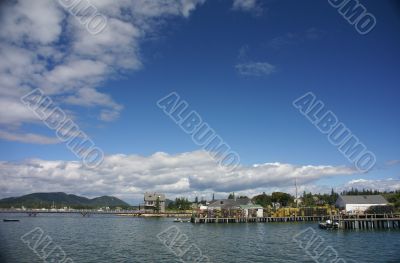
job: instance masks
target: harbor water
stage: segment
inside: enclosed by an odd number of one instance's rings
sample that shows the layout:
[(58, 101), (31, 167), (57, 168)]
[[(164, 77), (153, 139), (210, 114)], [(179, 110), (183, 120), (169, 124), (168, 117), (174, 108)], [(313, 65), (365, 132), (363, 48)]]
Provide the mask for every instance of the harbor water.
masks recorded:
[(24, 235), (35, 229), (43, 230), (43, 235), (51, 238), (52, 242), (60, 247), (73, 262), (188, 262), (168, 247), (169, 241), (164, 240), (163, 233), (173, 230), (186, 237), (184, 246), (193, 245), (200, 250), (203, 256), (208, 257), (210, 262), (324, 262), (323, 257), (314, 261), (310, 252), (299, 246), (298, 242), (293, 237), (307, 230), (315, 231), (315, 237), (320, 237), (321, 244), (326, 247), (331, 246), (344, 261), (341, 262), (389, 262), (396, 263), (400, 262), (400, 230), (343, 230), (329, 231), (319, 229), (317, 222), (291, 223), (254, 223), (232, 224), (206, 224), (174, 223), (172, 218), (149, 218), (127, 217), (108, 215), (93, 215), (89, 217), (73, 214), (60, 215), (48, 214), (41, 214), (36, 217), (30, 217), (24, 214), (0, 214), (1, 219), (9, 218), (21, 220), (17, 222), (0, 222), (0, 262), (10, 263), (19, 262), (43, 262), (39, 255), (24, 242)]

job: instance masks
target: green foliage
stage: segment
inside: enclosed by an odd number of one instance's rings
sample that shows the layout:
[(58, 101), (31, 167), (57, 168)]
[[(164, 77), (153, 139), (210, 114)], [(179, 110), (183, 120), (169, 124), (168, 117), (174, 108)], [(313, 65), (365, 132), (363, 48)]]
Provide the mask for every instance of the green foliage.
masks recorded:
[(294, 198), (289, 194), (282, 192), (273, 192), (271, 196), (271, 201), (273, 202), (277, 202), (281, 204), (283, 206), (287, 206), (292, 203), (294, 202)]
[(310, 207), (320, 205), (327, 205), (325, 204), (331, 205), (335, 205), (335, 203), (339, 195), (338, 193), (334, 192), (333, 188), (330, 194), (316, 194), (308, 193), (304, 191), (303, 193), (302, 200), (302, 206)]
[(252, 200), (253, 200), (254, 203), (260, 205), (264, 207), (271, 206), (272, 204), (272, 197), (269, 195), (265, 194), (265, 191), (264, 193), (260, 195), (254, 196)]
[(395, 209), (398, 210), (400, 210), (400, 190), (392, 192), (387, 192), (382, 194), (387, 200), (388, 202), (393, 204)]
[(314, 198), (312, 193), (306, 193), (304, 190), (302, 198), (302, 205), (307, 207), (311, 207), (316, 205)]
[(155, 203), (154, 211), (157, 213), (161, 212), (160, 211), (160, 199), (158, 196)]
[(341, 195), (375, 195), (382, 194), (379, 190), (365, 189), (359, 190), (356, 188), (351, 188), (351, 190), (345, 190), (341, 192)]
[(294, 197), (289, 194), (281, 192), (273, 192), (272, 195), (268, 195), (264, 192), (263, 194), (255, 196), (252, 200), (257, 204), (263, 206), (263, 207), (272, 206), (272, 203), (279, 203), (283, 206), (287, 206), (293, 204), (294, 202)]
[(175, 201), (168, 204), (167, 209), (172, 210), (190, 210), (191, 208), (192, 203), (187, 200), (189, 199), (181, 197), (183, 198), (176, 198)]

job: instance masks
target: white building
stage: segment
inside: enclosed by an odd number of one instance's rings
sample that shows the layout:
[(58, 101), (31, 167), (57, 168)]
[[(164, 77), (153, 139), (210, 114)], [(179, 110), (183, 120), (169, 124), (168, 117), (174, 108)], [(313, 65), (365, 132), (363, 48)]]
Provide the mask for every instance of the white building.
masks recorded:
[(339, 197), (336, 202), (336, 206), (341, 209), (343, 209), (347, 212), (352, 213), (358, 213), (363, 212), (367, 209), (372, 206), (381, 205), (387, 205), (388, 203), (386, 199), (381, 195), (348, 195), (344, 196), (339, 196)]
[(263, 217), (263, 207), (258, 205), (240, 205), (240, 208), (244, 211), (245, 217), (255, 217), (259, 218)]

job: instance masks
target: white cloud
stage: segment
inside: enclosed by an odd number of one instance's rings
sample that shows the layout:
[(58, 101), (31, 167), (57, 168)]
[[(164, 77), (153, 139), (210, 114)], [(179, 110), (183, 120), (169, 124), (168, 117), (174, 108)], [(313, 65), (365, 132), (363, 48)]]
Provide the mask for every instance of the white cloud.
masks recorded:
[(64, 13), (57, 7), (57, 1), (45, 0), (39, 0), (31, 1), (23, 0), (21, 1), (9, 1), (5, 4), (3, 4), (2, 17), (2, 24), (0, 33), (0, 37), (5, 38), (15, 43), (25, 41), (29, 43), (49, 44), (57, 40), (62, 30), (61, 22), (64, 18)]
[(194, 197), (194, 195), (209, 195), (213, 192), (224, 194), (232, 191), (258, 194), (266, 189), (292, 187), (296, 177), (299, 184), (309, 184), (317, 181), (322, 178), (342, 175), (347, 176), (357, 173), (354, 169), (346, 167), (337, 167), (325, 165), (305, 165), (301, 166), (281, 163), (268, 163), (250, 166), (239, 167), (235, 172), (230, 173), (218, 166), (208, 153), (203, 151), (196, 151), (173, 155), (162, 153), (156, 153), (147, 157), (135, 155), (127, 155), (119, 154), (106, 156), (102, 164), (95, 169), (88, 169), (80, 163), (75, 161), (65, 161), (29, 160), (17, 163), (4, 161), (0, 163), (0, 187), (2, 196), (14, 196), (33, 192), (62, 191), (93, 196), (106, 195), (114, 195), (127, 200), (139, 200), (145, 191), (163, 191), (171, 198), (182, 195)]
[(119, 118), (120, 113), (119, 111), (107, 110), (102, 110), (100, 114), (100, 120), (109, 122), (112, 121), (113, 121)]
[(0, 138), (11, 141), (21, 142), (25, 143), (44, 144), (56, 144), (61, 142), (56, 138), (54, 137), (49, 137), (30, 133), (26, 133), (22, 134), (14, 133), (1, 130), (0, 131)]
[(277, 68), (273, 65), (267, 62), (248, 62), (246, 63), (240, 63), (235, 65), (235, 67), (238, 73), (242, 75), (249, 76), (258, 76), (269, 75), (275, 72)]
[(257, 15), (259, 15), (261, 14), (263, 10), (258, 0), (233, 0), (233, 4), (232, 8), (235, 10), (239, 10), (243, 11), (252, 12)]
[(113, 100), (111, 96), (99, 90), (99, 86), (104, 86), (107, 80), (127, 71), (137, 70), (141, 68), (140, 48), (141, 40), (148, 34), (155, 34), (159, 32), (159, 26), (167, 19), (174, 16), (187, 17), (199, 5), (206, 0), (179, 0), (175, 1), (153, 0), (89, 0), (101, 13), (107, 17), (107, 27), (100, 34), (91, 35), (82, 24), (56, 1), (50, 0), (20, 0), (3, 3), (0, 10), (0, 79), (0, 123), (6, 130), (10, 125), (19, 126), (27, 122), (37, 122), (32, 113), (25, 109), (20, 102), (19, 98), (33, 88), (41, 88), (56, 101), (62, 105), (64, 109), (68, 111), (68, 105), (78, 105), (84, 107), (96, 107), (99, 111), (99, 119), (109, 121), (117, 118), (123, 106)]

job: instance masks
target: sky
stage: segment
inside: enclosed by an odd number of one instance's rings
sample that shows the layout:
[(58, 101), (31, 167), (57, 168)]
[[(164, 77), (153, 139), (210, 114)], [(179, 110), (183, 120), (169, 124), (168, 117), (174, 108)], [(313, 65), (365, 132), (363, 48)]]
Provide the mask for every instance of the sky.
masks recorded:
[[(119, 1), (105, 0), (87, 2), (106, 18), (105, 27), (95, 35), (82, 20), (85, 14), (73, 12), (60, 1), (44, 0), (2, 1), (0, 12), (0, 198), (38, 192), (64, 192), (92, 197), (112, 194), (134, 205), (141, 201), (145, 191), (163, 192), (171, 199), (180, 196), (210, 199), (213, 193), (219, 198), (226, 197), (229, 192), (252, 196), (264, 192), (283, 191), (295, 194), (295, 181), (299, 191), (329, 192), (332, 188), (339, 191), (353, 187), (392, 190), (400, 190), (399, 89), (400, 47), (400, 4), (396, 1), (359, 1), (376, 20), (376, 24), (368, 34), (361, 34), (328, 1), (192, 0), (123, 0)], [(105, 155), (97, 167), (87, 167), (32, 110), (21, 102), (21, 97), (38, 88), (55, 103)], [(293, 105), (293, 101), (309, 92), (322, 102), (376, 158), (376, 164), (368, 171), (361, 171), (312, 123)], [(173, 120), (156, 103), (174, 92), (241, 158), (235, 170), (227, 170)]]

